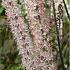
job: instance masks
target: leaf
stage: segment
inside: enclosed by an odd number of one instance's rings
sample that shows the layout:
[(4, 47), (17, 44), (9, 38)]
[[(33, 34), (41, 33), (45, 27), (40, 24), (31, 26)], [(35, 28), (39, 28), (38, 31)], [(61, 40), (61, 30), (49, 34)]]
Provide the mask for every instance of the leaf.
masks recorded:
[(4, 9), (1, 5), (0, 8), (0, 15), (3, 11)]
[(5, 8), (1, 6), (0, 7), (0, 15), (6, 14), (5, 13)]
[(68, 5), (70, 5), (70, 0), (67, 0)]

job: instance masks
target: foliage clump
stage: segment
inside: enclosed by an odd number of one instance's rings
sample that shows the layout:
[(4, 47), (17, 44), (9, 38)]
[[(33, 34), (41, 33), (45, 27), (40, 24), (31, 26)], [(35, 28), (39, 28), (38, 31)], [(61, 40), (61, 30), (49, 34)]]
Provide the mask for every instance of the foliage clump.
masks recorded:
[(6, 24), (5, 20), (6, 22), (6, 20), (7, 19), (3, 18), (7, 16), (4, 16), (0, 17), (0, 70), (23, 70), (21, 63), (21, 55), (19, 55), (19, 51), (17, 50), (16, 43), (14, 42), (12, 34), (10, 30)]

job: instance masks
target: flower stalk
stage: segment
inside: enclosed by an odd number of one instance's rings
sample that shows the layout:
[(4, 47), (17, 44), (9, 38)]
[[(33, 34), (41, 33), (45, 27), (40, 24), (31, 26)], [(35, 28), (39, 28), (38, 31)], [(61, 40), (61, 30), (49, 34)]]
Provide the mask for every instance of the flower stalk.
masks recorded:
[(54, 0), (53, 1), (53, 8), (54, 18), (56, 29), (57, 35), (57, 39), (59, 51), (61, 62), (62, 66), (62, 70), (65, 70), (63, 58), (62, 53), (60, 41), (59, 35), (59, 31), (57, 25), (56, 17), (55, 6)]

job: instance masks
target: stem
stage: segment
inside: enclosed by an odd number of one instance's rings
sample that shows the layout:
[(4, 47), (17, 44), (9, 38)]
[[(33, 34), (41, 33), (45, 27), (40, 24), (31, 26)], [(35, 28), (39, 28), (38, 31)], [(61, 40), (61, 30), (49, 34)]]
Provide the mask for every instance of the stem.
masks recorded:
[(53, 1), (53, 10), (55, 23), (57, 35), (57, 39), (59, 51), (61, 62), (62, 66), (62, 70), (65, 70), (63, 58), (62, 53), (60, 42), (59, 35), (59, 31), (57, 25), (56, 17), (55, 6), (54, 0)]
[(70, 21), (70, 16), (66, 5), (65, 1), (63, 0), (64, 5), (68, 18)]

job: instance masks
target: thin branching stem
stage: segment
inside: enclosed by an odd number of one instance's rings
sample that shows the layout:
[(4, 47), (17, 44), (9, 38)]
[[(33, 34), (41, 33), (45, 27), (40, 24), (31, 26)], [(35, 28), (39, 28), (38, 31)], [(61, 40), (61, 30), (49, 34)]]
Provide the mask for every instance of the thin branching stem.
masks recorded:
[(57, 35), (57, 39), (59, 51), (61, 61), (62, 65), (62, 70), (65, 70), (63, 58), (62, 53), (60, 41), (59, 36), (59, 31), (57, 25), (56, 17), (55, 6), (54, 0), (53, 1), (53, 10), (55, 23)]
[(64, 0), (63, 0), (64, 5), (68, 18), (70, 22), (70, 17), (66, 4)]

